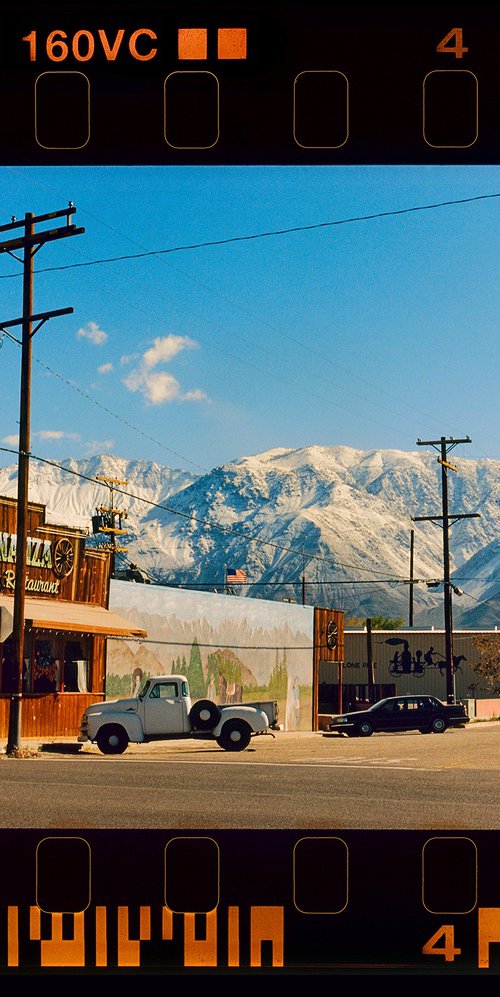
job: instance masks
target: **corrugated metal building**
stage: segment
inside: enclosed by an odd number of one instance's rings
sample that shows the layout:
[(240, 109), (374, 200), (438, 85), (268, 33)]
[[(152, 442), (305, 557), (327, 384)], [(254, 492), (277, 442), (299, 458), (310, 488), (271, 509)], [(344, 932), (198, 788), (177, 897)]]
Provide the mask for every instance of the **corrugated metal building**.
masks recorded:
[[(412, 629), (397, 631), (372, 630), (372, 654), (374, 669), (374, 699), (386, 696), (425, 693), (446, 701), (445, 630), (422, 630)], [(474, 669), (480, 658), (480, 653), (474, 642), (475, 635), (484, 635), (485, 631), (456, 631), (453, 636), (453, 648), (456, 695), (457, 699), (484, 699), (496, 697)], [(354, 708), (368, 699), (368, 650), (366, 630), (346, 630), (342, 688), (343, 692), (343, 709)], [(338, 705), (338, 667), (332, 663), (322, 661), (319, 674), (319, 713), (336, 712)]]

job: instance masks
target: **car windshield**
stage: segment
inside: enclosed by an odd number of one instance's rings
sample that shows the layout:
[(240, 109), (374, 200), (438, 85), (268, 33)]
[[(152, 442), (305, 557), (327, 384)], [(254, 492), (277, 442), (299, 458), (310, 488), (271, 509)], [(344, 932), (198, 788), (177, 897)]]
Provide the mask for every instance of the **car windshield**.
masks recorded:
[(146, 680), (139, 692), (138, 697), (142, 699), (146, 696), (148, 690), (151, 684), (151, 680), (147, 679), (149, 680)]
[(367, 708), (367, 711), (372, 711), (377, 710), (385, 704), (391, 702), (391, 701), (388, 697), (377, 702), (371, 706)]

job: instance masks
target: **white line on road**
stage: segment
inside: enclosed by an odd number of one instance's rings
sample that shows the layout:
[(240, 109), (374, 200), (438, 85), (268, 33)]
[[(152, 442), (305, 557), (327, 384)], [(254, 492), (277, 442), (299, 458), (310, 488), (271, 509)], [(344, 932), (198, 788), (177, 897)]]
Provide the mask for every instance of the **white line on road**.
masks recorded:
[[(430, 772), (443, 771), (443, 767), (398, 766), (373, 762), (365, 764), (352, 764), (352, 762), (325, 762), (321, 763), (299, 762), (263, 762), (244, 760), (239, 761), (224, 760), (218, 761), (190, 759), (181, 759), (169, 756), (164, 758), (139, 758), (134, 755), (105, 758), (95, 754), (94, 759), (98, 760), (101, 765), (109, 762), (130, 764), (135, 761), (144, 764), (168, 764), (225, 766), (262, 767), (283, 767), (318, 768), (323, 769), (334, 768), (385, 769), (395, 771), (413, 771)], [(67, 761), (67, 758), (44, 758), (43, 761), (54, 762)], [(27, 759), (19, 759), (15, 761), (32, 761)]]

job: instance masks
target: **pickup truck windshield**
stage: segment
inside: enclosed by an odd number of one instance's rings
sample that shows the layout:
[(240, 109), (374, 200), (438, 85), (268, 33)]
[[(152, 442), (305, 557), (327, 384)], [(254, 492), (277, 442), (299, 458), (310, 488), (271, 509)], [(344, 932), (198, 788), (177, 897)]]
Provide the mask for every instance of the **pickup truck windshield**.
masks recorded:
[(146, 695), (151, 684), (151, 680), (146, 680), (146, 681), (142, 687), (138, 694), (139, 698), (144, 698)]

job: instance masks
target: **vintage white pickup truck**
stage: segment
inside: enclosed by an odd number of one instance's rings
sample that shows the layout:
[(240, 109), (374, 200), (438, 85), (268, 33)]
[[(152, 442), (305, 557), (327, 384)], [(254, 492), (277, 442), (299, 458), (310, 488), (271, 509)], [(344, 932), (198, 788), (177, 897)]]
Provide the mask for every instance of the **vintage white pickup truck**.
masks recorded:
[(200, 700), (192, 705), (186, 676), (175, 674), (147, 679), (137, 697), (93, 704), (83, 714), (78, 742), (95, 741), (102, 753), (109, 754), (122, 754), (130, 742), (140, 743), (159, 740), (193, 737), (202, 737), (216, 740), (220, 747), (228, 751), (240, 751), (247, 747), (252, 735), (272, 733), (271, 728), (278, 729), (278, 706), (276, 701), (219, 706), (208, 700)]

